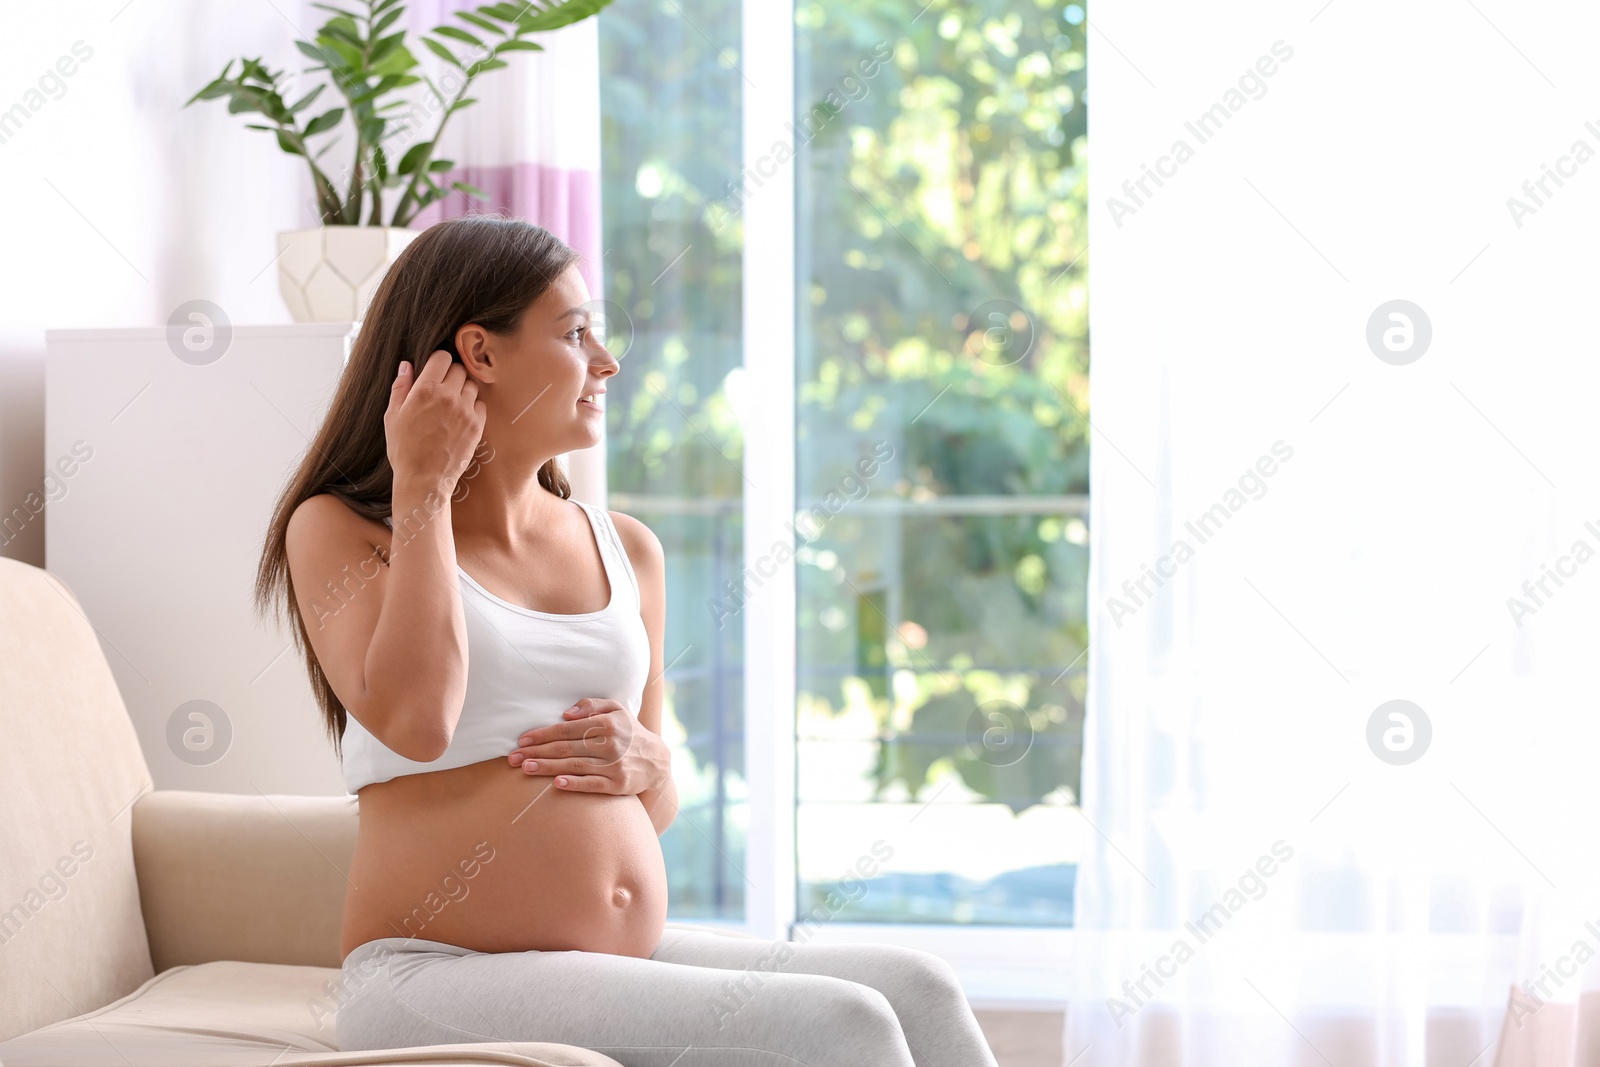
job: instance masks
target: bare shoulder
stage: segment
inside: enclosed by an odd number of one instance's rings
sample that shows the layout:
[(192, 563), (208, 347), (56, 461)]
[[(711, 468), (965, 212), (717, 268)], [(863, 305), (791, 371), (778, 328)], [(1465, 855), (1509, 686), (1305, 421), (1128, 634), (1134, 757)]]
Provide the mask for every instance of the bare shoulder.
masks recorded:
[(354, 552), (376, 548), (386, 552), (390, 538), (389, 529), (380, 522), (361, 516), (333, 494), (322, 493), (311, 496), (299, 504), (291, 514), (285, 530), (285, 549), (292, 567), (298, 563), (316, 571), (335, 561), (342, 565)]
[(650, 528), (640, 521), (624, 513), (608, 511), (614, 526), (637, 572), (661, 573), (664, 566), (664, 552), (659, 540)]

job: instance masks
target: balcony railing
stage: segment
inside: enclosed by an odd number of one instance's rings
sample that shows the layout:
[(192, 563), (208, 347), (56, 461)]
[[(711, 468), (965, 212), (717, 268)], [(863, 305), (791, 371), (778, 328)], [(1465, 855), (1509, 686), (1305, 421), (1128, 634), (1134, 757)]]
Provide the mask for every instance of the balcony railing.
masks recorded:
[[(729, 902), (729, 853), (736, 845), (727, 838), (728, 775), (743, 775), (743, 767), (728, 767), (728, 752), (737, 750), (744, 737), (742, 717), (731, 713), (729, 695), (742, 681), (743, 665), (730, 655), (726, 638), (709, 640), (709, 661), (669, 666), (666, 677), (676, 686), (697, 683), (709, 689), (710, 728), (691, 731), (686, 742), (701, 752), (709, 749), (715, 768), (715, 795), (682, 808), (724, 859), (715, 864), (710, 888), (708, 903), (714, 916), (722, 917)], [(870, 495), (849, 502), (840, 514), (881, 517), (988, 516), (1053, 516), (1089, 519), (1088, 495), (1005, 495), (918, 497)], [(729, 527), (742, 515), (743, 501), (738, 497), (713, 498), (612, 491), (607, 506), (650, 522), (652, 517), (702, 517), (711, 521), (703, 551), (710, 567), (708, 596), (724, 588), (726, 580), (739, 573), (737, 532)], [(960, 668), (1034, 676), (1050, 683), (1082, 675), (1087, 668), (1080, 664), (969, 664)], [(860, 670), (851, 664), (822, 664), (805, 667), (800, 673), (809, 678), (857, 676)], [(946, 740), (955, 749), (967, 741), (965, 735), (916, 735), (917, 745)], [(953, 669), (942, 665), (892, 665), (921, 674), (943, 674)], [(1070, 743), (1070, 739), (1042, 736), (1035, 741), (1048, 746)], [(797, 514), (825, 503), (821, 499), (800, 503)], [(990, 803), (1013, 798), (986, 798)], [(810, 799), (807, 804), (830, 803)]]

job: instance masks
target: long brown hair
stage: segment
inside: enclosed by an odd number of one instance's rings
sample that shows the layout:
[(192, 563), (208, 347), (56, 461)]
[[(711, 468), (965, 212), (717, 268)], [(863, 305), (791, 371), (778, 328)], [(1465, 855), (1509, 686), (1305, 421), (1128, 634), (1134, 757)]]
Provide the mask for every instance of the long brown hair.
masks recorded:
[[(380, 520), (391, 515), (392, 475), (383, 418), (400, 362), (411, 361), (414, 374), (439, 347), (452, 349), (457, 329), (472, 322), (497, 335), (515, 332), (523, 313), (580, 256), (547, 230), (521, 220), (492, 215), (468, 215), (435, 224), (421, 233), (396, 259), (374, 293), (322, 425), (275, 506), (265, 537), (254, 589), (254, 604), (259, 615), (272, 614), (275, 608), (287, 615), (337, 755), (348, 716), (316, 658), (296, 598), (286, 555), (286, 532), (290, 517), (302, 501), (329, 492), (365, 518)], [(538, 470), (539, 483), (563, 499), (571, 498), (570, 484), (553, 458)]]

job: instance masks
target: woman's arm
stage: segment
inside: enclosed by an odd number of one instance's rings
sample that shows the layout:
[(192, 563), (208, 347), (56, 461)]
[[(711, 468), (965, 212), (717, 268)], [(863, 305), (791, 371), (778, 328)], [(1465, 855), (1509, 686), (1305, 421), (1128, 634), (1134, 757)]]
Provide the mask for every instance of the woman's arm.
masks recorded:
[[(642, 694), (638, 716), (639, 723), (659, 737), (661, 733), (661, 716), (664, 688), (663, 650), (665, 609), (665, 570), (663, 549), (654, 533), (640, 521), (622, 513), (609, 512), (631, 561), (639, 584), (642, 616), (650, 645), (649, 677)], [(674, 822), (678, 809), (678, 796), (669, 765), (661, 783), (637, 794), (644, 805), (658, 834), (662, 833)]]
[(453, 570), (454, 553), (447, 492), (396, 485), (393, 503), (396, 529), (392, 536), (327, 493), (308, 498), (293, 512), (287, 528), (286, 549), (295, 593), (315, 657), (347, 712), (390, 749), (409, 759), (428, 762), (444, 750), (460, 710), (466, 668), (464, 625), (458, 590), (443, 577)]
[(432, 355), (413, 386), (408, 374), (396, 380), (385, 422), (393, 479), (391, 504), (393, 529), (389, 534), (327, 493), (311, 497), (296, 507), (286, 529), (286, 551), (297, 601), (318, 663), (346, 711), (389, 748), (408, 759), (431, 762), (448, 748), (464, 699), (467, 666), (465, 624), (459, 595), (449, 496), (482, 432), (483, 416), (475, 384), (441, 352)]

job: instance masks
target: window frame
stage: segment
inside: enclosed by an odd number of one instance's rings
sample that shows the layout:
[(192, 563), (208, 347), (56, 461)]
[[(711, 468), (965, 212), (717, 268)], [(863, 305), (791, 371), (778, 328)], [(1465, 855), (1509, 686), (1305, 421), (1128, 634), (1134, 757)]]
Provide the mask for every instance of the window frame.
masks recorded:
[[(751, 398), (779, 398), (753, 418), (753, 406), (744, 419), (744, 577), (762, 581), (757, 609), (742, 611), (744, 647), (745, 780), (748, 793), (746, 928), (757, 936), (787, 940), (798, 901), (796, 854), (796, 579), (792, 523), (796, 493), (795, 403), (795, 171), (793, 158), (743, 195), (742, 362)], [(794, 21), (792, 0), (742, 0), (742, 160), (745, 176), (764, 174), (773, 130), (782, 130), (794, 109)], [(752, 546), (782, 544), (789, 548), (785, 561), (753, 553)], [(758, 262), (748, 253), (754, 247), (763, 250)], [(759, 84), (747, 75), (759, 71)]]

